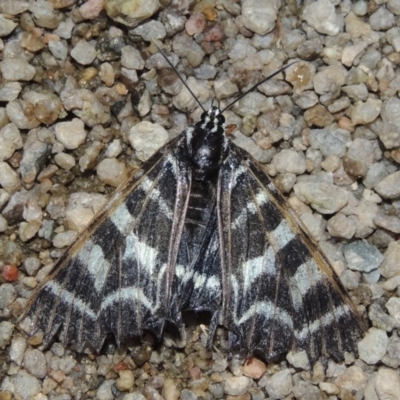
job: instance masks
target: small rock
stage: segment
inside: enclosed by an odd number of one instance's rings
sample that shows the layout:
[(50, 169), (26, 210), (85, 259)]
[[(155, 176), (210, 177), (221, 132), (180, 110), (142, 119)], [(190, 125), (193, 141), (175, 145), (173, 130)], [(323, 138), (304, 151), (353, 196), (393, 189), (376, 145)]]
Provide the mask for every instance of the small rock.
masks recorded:
[(397, 216), (383, 214), (379, 214), (373, 220), (374, 224), (385, 229), (394, 233), (400, 233), (400, 218), (396, 217)]
[(298, 182), (294, 187), (294, 191), (297, 197), (304, 202), (311, 205), (314, 209), (323, 214), (331, 214), (337, 212), (347, 204), (348, 200), (348, 192), (344, 189), (334, 185), (326, 183)]
[(127, 179), (127, 171), (124, 163), (119, 161), (115, 158), (106, 158), (100, 162), (97, 166), (96, 170), (98, 176), (101, 181), (111, 186), (116, 187), (118, 186)]
[(23, 156), (20, 163), (20, 173), (23, 181), (26, 187), (31, 187), (36, 179), (37, 176), (41, 171), (44, 168), (46, 160), (50, 153), (51, 148), (49, 144), (43, 143), (38, 140), (33, 140), (29, 143), (25, 143), (24, 151)]
[(0, 70), (4, 79), (10, 81), (20, 81), (18, 80), (28, 81), (32, 80), (35, 75), (36, 71), (34, 67), (28, 63), (25, 59), (21, 58), (4, 58), (2, 62), (0, 62)]
[(337, 377), (334, 383), (339, 388), (340, 392), (339, 398), (345, 399), (350, 398), (360, 400), (363, 398), (363, 394), (368, 381), (368, 375), (358, 366), (354, 365), (346, 369), (346, 371)]
[(277, 172), (282, 173), (291, 173), (299, 175), (303, 174), (306, 170), (306, 164), (304, 154), (290, 149), (285, 149), (274, 155), (273, 162)]
[(24, 358), (25, 351), (27, 347), (27, 342), (25, 338), (21, 336), (17, 335), (12, 340), (10, 349), (9, 354), (10, 360), (14, 362), (19, 366), (21, 366)]
[(83, 19), (93, 19), (99, 16), (104, 7), (105, 0), (89, 0), (83, 4), (79, 7), (79, 12)]
[(354, 235), (356, 231), (356, 226), (354, 222), (354, 216), (350, 216), (348, 217), (342, 213), (336, 213), (333, 217), (329, 219), (327, 227), (328, 231), (332, 236), (347, 239), (351, 239)]
[(162, 40), (166, 37), (167, 33), (165, 25), (160, 21), (152, 19), (140, 25), (130, 31), (130, 35), (137, 35), (142, 37), (146, 41), (151, 41), (155, 39)]
[(387, 30), (391, 28), (391, 27), (395, 25), (395, 19), (393, 14), (388, 10), (384, 7), (378, 7), (376, 11), (370, 16), (369, 21), (371, 27), (374, 31)]
[(381, 264), (384, 258), (380, 251), (374, 246), (364, 240), (362, 241), (355, 241), (349, 244), (344, 246), (343, 250), (345, 258), (350, 269), (357, 271), (368, 273), (378, 268)]
[(112, 385), (114, 384), (114, 380), (106, 379), (98, 388), (96, 394), (96, 399), (101, 400), (114, 400), (115, 398), (112, 392)]
[(57, 165), (64, 169), (68, 171), (75, 166), (75, 159), (69, 154), (62, 152), (55, 155), (54, 159)]
[(305, 19), (308, 24), (318, 32), (324, 34), (331, 36), (335, 36), (339, 33), (343, 26), (343, 22), (337, 14), (334, 5), (328, 0), (318, 0), (311, 3), (306, 7), (304, 8), (303, 15), (303, 19)]
[(70, 245), (74, 242), (78, 235), (76, 231), (70, 230), (69, 231), (57, 233), (54, 237), (52, 244), (57, 248), (62, 248), (66, 247)]
[(12, 334), (14, 327), (14, 326), (11, 322), (7, 321), (4, 321), (0, 322), (0, 349), (4, 349), (7, 345), (8, 346), (11, 340)]
[(244, 376), (232, 376), (234, 377), (229, 377), (225, 380), (224, 385), (224, 390), (226, 394), (230, 395), (234, 395), (236, 396), (245, 394), (249, 389), (251, 385), (251, 380), (248, 378)]
[(36, 349), (28, 349), (24, 356), (24, 368), (32, 375), (38, 378), (44, 378), (47, 374), (46, 360), (43, 353)]
[(398, 374), (395, 370), (381, 367), (378, 371), (375, 377), (375, 389), (376, 393), (380, 399), (387, 399), (400, 400), (400, 379)]
[(373, 99), (369, 98), (366, 102), (359, 101), (353, 106), (351, 114), (351, 119), (353, 124), (355, 125), (359, 124), (364, 125), (372, 122), (380, 115), (382, 105), (382, 101), (378, 99)]
[(132, 28), (137, 26), (141, 22), (149, 18), (157, 12), (160, 6), (158, 0), (140, 0), (133, 2), (126, 0), (107, 0), (105, 3), (105, 9), (109, 17), (116, 21)]
[(21, 182), (17, 173), (5, 162), (0, 162), (0, 184), (7, 192), (11, 194), (16, 192), (21, 186)]
[(266, 389), (271, 400), (272, 399), (281, 399), (288, 395), (292, 392), (293, 386), (292, 377), (291, 373), (289, 369), (285, 369), (276, 373), (267, 379)]
[(391, 316), (397, 321), (397, 325), (400, 326), (400, 298), (396, 297), (391, 297), (387, 302), (385, 306)]
[(83, 231), (88, 224), (96, 213), (104, 206), (107, 200), (105, 196), (100, 194), (79, 192), (71, 194), (68, 205), (65, 211), (65, 217), (69, 228), (79, 233)]
[(12, 376), (11, 380), (14, 387), (14, 394), (16, 398), (23, 400), (30, 400), (34, 399), (37, 394), (41, 391), (41, 386), (39, 380), (21, 369), (16, 375)]
[(308, 359), (307, 354), (305, 351), (295, 352), (297, 353), (290, 352), (288, 353), (286, 358), (288, 362), (296, 368), (302, 369), (305, 370), (309, 370), (310, 368), (310, 364)]
[(88, 65), (92, 63), (95, 59), (97, 55), (97, 51), (94, 46), (82, 39), (77, 43), (71, 51), (70, 53), (71, 55), (79, 64), (84, 65)]
[(254, 357), (250, 357), (246, 362), (244, 366), (243, 373), (246, 376), (253, 379), (260, 379), (263, 374), (267, 371), (267, 367), (265, 363), (258, 359)]
[(128, 136), (131, 146), (135, 149), (137, 157), (142, 161), (146, 160), (167, 142), (169, 138), (168, 133), (161, 125), (152, 123), (147, 121), (142, 121), (131, 128)]
[(398, 171), (386, 177), (377, 184), (374, 189), (377, 191), (380, 196), (386, 199), (395, 199), (400, 197), (400, 171)]
[(191, 36), (203, 32), (204, 29), (206, 24), (206, 20), (203, 13), (195, 11), (190, 15), (190, 16), (185, 25), (185, 29), (187, 33)]
[(304, 114), (304, 118), (308, 126), (326, 127), (333, 123), (334, 119), (333, 115), (323, 106), (318, 104), (306, 110)]
[(121, 65), (126, 68), (136, 70), (141, 70), (145, 67), (145, 63), (141, 55), (140, 51), (139, 51), (131, 46), (126, 46), (121, 49), (122, 56), (121, 54)]
[(119, 377), (116, 381), (116, 387), (121, 391), (126, 391), (133, 387), (134, 381), (134, 376), (131, 370), (122, 370), (120, 371), (119, 372)]
[(366, 362), (368, 364), (375, 364), (379, 362), (385, 354), (388, 346), (389, 340), (385, 331), (373, 327), (368, 330), (365, 336), (358, 344), (359, 358)]
[(58, 141), (63, 144), (66, 149), (71, 150), (77, 149), (79, 146), (85, 142), (87, 134), (84, 127), (84, 123), (79, 119), (75, 118), (71, 121), (65, 122), (60, 122), (55, 125), (55, 134)]
[(21, 149), (23, 145), (22, 138), (19, 130), (14, 123), (10, 123), (1, 128), (0, 133), (0, 161), (4, 161), (10, 158), (14, 154), (15, 150)]
[(310, 145), (315, 149), (319, 149), (324, 156), (327, 157), (334, 155), (339, 157), (343, 157), (346, 153), (347, 149), (347, 145), (351, 140), (349, 132), (343, 129), (337, 129), (333, 130), (329, 128), (323, 129), (311, 129), (309, 136)]
[(165, 379), (163, 388), (162, 393), (165, 400), (178, 400), (180, 397), (180, 393), (173, 379), (169, 378)]
[(384, 145), (386, 149), (391, 149), (400, 146), (400, 100), (396, 97), (391, 97), (384, 101), (382, 105), (381, 116), (383, 124), (381, 128), (376, 132)]
[(0, 14), (0, 37), (4, 37), (9, 35), (15, 29), (18, 24), (13, 21), (12, 20), (5, 17), (4, 15)]
[(278, 7), (278, 2), (274, 0), (270, 1), (266, 0), (244, 0), (242, 3), (242, 9), (241, 13), (242, 17), (242, 22), (245, 28), (260, 35), (264, 35), (270, 32), (274, 29), (277, 17)]

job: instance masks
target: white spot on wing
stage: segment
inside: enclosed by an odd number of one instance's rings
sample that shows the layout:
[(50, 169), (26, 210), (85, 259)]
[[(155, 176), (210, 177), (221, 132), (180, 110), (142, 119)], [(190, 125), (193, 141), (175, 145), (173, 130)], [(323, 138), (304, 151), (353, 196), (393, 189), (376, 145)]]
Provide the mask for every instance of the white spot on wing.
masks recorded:
[(278, 249), (282, 248), (294, 238), (295, 236), (294, 232), (292, 231), (285, 220), (282, 220), (278, 226), (274, 231), (269, 234), (272, 242), (273, 239), (275, 244), (276, 243)]
[(158, 189), (152, 187), (153, 183), (148, 177), (145, 177), (140, 185), (146, 193), (149, 193), (151, 199), (157, 202), (161, 211), (163, 212), (163, 215), (167, 216), (168, 219), (172, 220), (173, 218), (173, 213), (170, 209), (168, 204), (165, 201), (163, 197)]
[(294, 285), (295, 285), (299, 288), (300, 292), (303, 296), (316, 284), (323, 280), (323, 276), (318, 266), (314, 260), (312, 258), (298, 267), (293, 277), (290, 278)]
[(78, 259), (80, 263), (87, 266), (87, 270), (93, 280), (94, 287), (97, 292), (101, 291), (107, 277), (110, 266), (110, 264), (104, 255), (103, 250), (100, 246), (93, 243), (92, 241), (88, 240), (84, 245), (78, 255)]
[(56, 281), (50, 281), (43, 287), (47, 289), (51, 292), (56, 296), (60, 296), (62, 302), (69, 304), (73, 304), (74, 308), (78, 309), (82, 313), (89, 317), (93, 320), (97, 320), (97, 315), (80, 299), (75, 297), (75, 295), (61, 287)]
[(125, 203), (121, 203), (118, 207), (110, 216), (111, 220), (120, 232), (121, 234), (125, 236), (127, 235), (132, 231), (135, 221), (134, 219), (127, 208)]

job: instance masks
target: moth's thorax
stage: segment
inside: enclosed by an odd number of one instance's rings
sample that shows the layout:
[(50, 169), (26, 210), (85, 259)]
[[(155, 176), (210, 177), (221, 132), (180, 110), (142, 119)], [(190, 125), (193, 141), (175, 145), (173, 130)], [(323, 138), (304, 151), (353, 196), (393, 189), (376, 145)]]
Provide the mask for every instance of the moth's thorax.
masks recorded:
[(191, 161), (194, 166), (195, 172), (202, 176), (206, 176), (213, 173), (221, 164), (227, 155), (228, 141), (225, 134), (225, 119), (218, 107), (212, 106), (207, 112), (203, 113), (199, 122), (192, 128), (187, 131), (186, 141), (189, 155)]

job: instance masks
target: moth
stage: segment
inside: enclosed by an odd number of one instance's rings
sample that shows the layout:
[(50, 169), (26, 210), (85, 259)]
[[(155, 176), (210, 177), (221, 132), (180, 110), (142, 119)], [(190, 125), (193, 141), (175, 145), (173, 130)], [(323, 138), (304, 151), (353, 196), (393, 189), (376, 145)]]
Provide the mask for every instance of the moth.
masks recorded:
[[(167, 322), (182, 330), (182, 310), (207, 311), (211, 316), (208, 346), (212, 345), (216, 327), (222, 326), (228, 329), (230, 348), (238, 347), (249, 354), (258, 354), (269, 361), (291, 350), (305, 350), (312, 365), (321, 357), (342, 360), (344, 352), (357, 352), (356, 342), (363, 329), (363, 323), (344, 288), (326, 258), (286, 200), (260, 166), (248, 153), (235, 145), (227, 136), (223, 111), (212, 105), (194, 126), (188, 128), (157, 152), (115, 192), (108, 204), (58, 261), (47, 279), (41, 284), (30, 302), (26, 315), (31, 321), (32, 332), (43, 330), (45, 345), (58, 333), (64, 344), (74, 343), (79, 352), (87, 344), (100, 351), (107, 334), (114, 334), (117, 344), (148, 330), (160, 339)], [(282, 69), (253, 87), (249, 91), (282, 71)]]

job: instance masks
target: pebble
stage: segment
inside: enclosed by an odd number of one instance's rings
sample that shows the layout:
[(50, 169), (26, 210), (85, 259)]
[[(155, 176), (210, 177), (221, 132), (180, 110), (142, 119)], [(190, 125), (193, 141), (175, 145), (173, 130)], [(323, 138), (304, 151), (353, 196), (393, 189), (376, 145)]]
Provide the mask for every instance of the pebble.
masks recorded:
[(346, 153), (347, 149), (347, 145), (350, 141), (350, 133), (343, 129), (337, 129), (326, 128), (322, 129), (311, 129), (309, 136), (309, 141), (312, 148), (320, 150), (324, 157), (333, 156), (343, 157)]
[(278, 5), (278, 1), (274, 0), (243, 0), (242, 3), (242, 9), (241, 13), (242, 17), (242, 22), (245, 28), (259, 35), (264, 35), (270, 32), (274, 29), (277, 17)]
[(82, 39), (74, 46), (70, 53), (71, 55), (79, 64), (84, 65), (88, 65), (92, 63), (95, 59), (97, 55), (97, 52), (94, 46), (90, 43)]
[(359, 358), (368, 364), (375, 364), (379, 362), (385, 354), (388, 346), (389, 340), (385, 331), (372, 327), (367, 332), (362, 340), (358, 344)]
[(400, 99), (395, 97), (391, 97), (383, 102), (381, 112), (381, 117), (383, 123), (381, 127), (377, 132), (379, 138), (382, 142), (386, 149), (391, 149), (400, 146)]
[(27, 62), (24, 58), (4, 58), (2, 62), (0, 62), (0, 70), (4, 79), (10, 81), (17, 81), (21, 80), (24, 81), (28, 81), (32, 80), (35, 75), (36, 71), (34, 67)]
[(16, 28), (18, 24), (13, 21), (12, 20), (7, 18), (3, 15), (0, 14), (0, 37), (4, 37), (9, 35)]
[(130, 143), (132, 147), (136, 152), (137, 157), (142, 161), (145, 161), (160, 148), (167, 143), (169, 139), (168, 132), (161, 125), (152, 123), (147, 121), (142, 121), (132, 127), (130, 131), (128, 136)]
[(277, 172), (280, 173), (292, 173), (298, 175), (303, 174), (306, 170), (306, 164), (304, 154), (290, 149), (285, 149), (274, 155), (273, 162)]
[(0, 101), (4, 102), (11, 101), (15, 100), (21, 92), (22, 88), (21, 84), (18, 82), (3, 82), (0, 86)]
[(66, 41), (63, 41), (53, 40), (48, 42), (48, 47), (50, 51), (56, 59), (57, 59), (64, 62), (67, 58), (68, 54), (68, 46)]
[(133, 3), (128, 0), (106, 0), (104, 5), (108, 16), (117, 22), (121, 23), (132, 28), (136, 27), (141, 22), (149, 18), (157, 12), (160, 6), (158, 0), (138, 0)]
[(383, 214), (379, 214), (373, 220), (374, 224), (387, 230), (394, 233), (400, 233), (400, 218), (399, 218), (395, 216)]
[(374, 303), (369, 306), (368, 316), (371, 321), (373, 326), (386, 332), (390, 332), (396, 327), (397, 323), (395, 319), (387, 314), (378, 303)]
[(360, 124), (363, 125), (373, 122), (380, 114), (382, 105), (382, 101), (378, 99), (372, 99), (368, 98), (366, 102), (359, 101), (353, 105), (351, 113), (351, 120), (354, 125)]
[(16, 291), (14, 287), (11, 283), (5, 283), (1, 285), (0, 286), (0, 309), (3, 310), (13, 302), (16, 298)]
[(294, 353), (292, 351), (287, 354), (286, 358), (288, 362), (296, 368), (304, 370), (309, 370), (310, 368), (310, 364), (308, 358), (308, 357), (305, 351), (302, 351)]
[(142, 37), (146, 41), (151, 41), (155, 39), (162, 40), (166, 37), (167, 33), (166, 28), (162, 22), (154, 20), (149, 21), (144, 23), (129, 31), (131, 35), (137, 35)]
[(242, 376), (232, 376), (234, 377), (229, 377), (225, 379), (224, 386), (224, 392), (229, 395), (234, 395), (236, 396), (245, 394), (248, 391), (251, 386), (251, 381), (248, 377)]
[(365, 102), (367, 100), (368, 96), (368, 90), (367, 86), (363, 83), (358, 84), (345, 86), (342, 87), (342, 91), (347, 94), (348, 97), (352, 100), (356, 102), (361, 101), (361, 102)]
[(98, 141), (94, 141), (90, 146), (86, 148), (85, 153), (81, 156), (79, 160), (79, 164), (81, 172), (85, 171), (90, 170), (95, 167), (97, 158), (103, 148), (103, 144), (102, 143)]
[(41, 386), (39, 380), (26, 372), (27, 371), (21, 370), (15, 375), (11, 377), (11, 382), (13, 386), (13, 392), (16, 398), (23, 400), (30, 400), (34, 399), (37, 394), (41, 391)]
[(27, 342), (25, 338), (19, 335), (16, 335), (12, 340), (9, 353), (10, 360), (11, 360), (16, 364), (21, 367), (24, 357), (25, 351), (27, 347)]
[(104, 206), (107, 200), (105, 196), (100, 194), (90, 193), (78, 192), (71, 194), (69, 199), (67, 207), (65, 211), (65, 217), (69, 228), (77, 232), (82, 232), (91, 220), (96, 213)]
[(273, 375), (267, 379), (266, 389), (268, 393), (270, 399), (282, 399), (291, 393), (293, 389), (292, 375), (289, 369), (284, 369), (278, 372)]
[[(325, 68), (321, 71), (318, 71), (313, 78), (313, 84), (315, 92), (320, 95), (326, 94), (333, 91), (335, 88), (339, 88), (345, 84), (348, 73), (345, 68), (339, 65), (332, 65)], [(327, 1), (332, 5), (329, 0), (322, 0)]]
[(384, 258), (380, 251), (373, 245), (364, 240), (359, 240), (348, 244), (343, 247), (343, 252), (349, 268), (352, 270), (369, 273), (373, 270), (377, 269), (381, 264)]
[(71, 150), (77, 149), (79, 146), (85, 142), (87, 136), (87, 132), (85, 130), (85, 126), (83, 121), (77, 118), (75, 118), (70, 121), (57, 123), (54, 127), (56, 137), (59, 142), (63, 144), (66, 149)]
[(348, 217), (342, 213), (336, 213), (333, 217), (329, 219), (327, 227), (330, 234), (335, 237), (347, 239), (351, 239), (354, 235), (356, 231), (356, 226), (354, 220), (354, 216), (350, 216)]
[(200, 12), (194, 11), (190, 16), (186, 23), (185, 24), (185, 29), (187, 33), (191, 36), (198, 34), (203, 32), (206, 25), (206, 20), (204, 14)]
[(254, 357), (250, 357), (246, 362), (243, 369), (243, 374), (248, 377), (254, 379), (260, 379), (265, 372), (267, 371), (267, 367), (265, 363), (258, 359)]
[(11, 340), (12, 334), (14, 329), (14, 325), (11, 322), (7, 321), (4, 321), (0, 322), (0, 348), (3, 349), (7, 346), (8, 346)]
[(309, 205), (322, 214), (332, 214), (338, 211), (346, 205), (348, 201), (348, 192), (342, 188), (331, 184), (325, 183), (299, 182), (294, 185), (294, 191), (297, 197), (304, 202)]
[(176, 400), (180, 399), (180, 392), (177, 387), (173, 379), (169, 378), (166, 378), (164, 382), (162, 393), (164, 399), (167, 400)]
[(398, 374), (395, 370), (387, 368), (381, 367), (378, 371), (375, 377), (375, 390), (377, 395), (380, 400), (388, 399), (399, 400), (400, 398), (400, 379)]
[(400, 197), (400, 170), (386, 177), (374, 186), (375, 191), (382, 197), (386, 199), (395, 199)]
[(323, 106), (318, 104), (306, 110), (304, 114), (304, 119), (308, 126), (314, 126), (322, 128), (331, 125), (334, 121), (334, 116)]
[(0, 133), (0, 161), (5, 161), (12, 157), (15, 151), (21, 149), (23, 145), (22, 138), (19, 130), (14, 123), (10, 123), (1, 128)]
[(5, 162), (0, 162), (0, 184), (7, 192), (11, 194), (14, 193), (19, 190), (21, 186), (21, 182), (17, 173)]
[(25, 143), (24, 152), (20, 164), (20, 172), (22, 180), (24, 183), (25, 187), (31, 187), (34, 183), (38, 174), (41, 172), (49, 155), (51, 149), (49, 144), (43, 143), (38, 140), (33, 140), (33, 141)]
[(343, 26), (343, 21), (336, 13), (334, 5), (328, 0), (318, 0), (311, 3), (306, 7), (304, 9), (303, 13), (303, 17), (308, 24), (318, 32), (324, 34), (331, 36), (336, 36), (340, 31)]
[(370, 16), (369, 21), (371, 27), (374, 31), (378, 31), (382, 30), (384, 31), (389, 29), (393, 26), (395, 25), (395, 17), (390, 11), (383, 7), (378, 7), (376, 12), (375, 12)]
[(67, 153), (62, 152), (60, 153), (59, 153), (54, 156), (54, 160), (58, 166), (59, 166), (63, 169), (68, 171), (69, 170), (75, 166), (75, 159), (71, 155)]
[(130, 370), (121, 370), (123, 371), (119, 371), (119, 377), (116, 381), (115, 383), (118, 390), (122, 391), (126, 391), (132, 388), (134, 384), (134, 375), (132, 371)]
[(127, 174), (127, 170), (124, 163), (119, 161), (115, 158), (106, 158), (98, 164), (96, 169), (98, 178), (103, 182), (111, 186), (116, 187), (126, 180), (128, 176)]
[(359, 366), (353, 365), (346, 369), (345, 372), (340, 375), (335, 379), (334, 383), (339, 389), (340, 393), (338, 398), (345, 399), (349, 398), (357, 400), (362, 400), (365, 388), (368, 382), (368, 376)]
[(396, 320), (397, 324), (397, 326), (400, 326), (400, 298), (396, 297), (391, 297), (387, 302), (385, 306), (391, 316)]
[(122, 398), (122, 400), (148, 400), (139, 392), (132, 392), (134, 393), (129, 393), (124, 395)]
[(344, 47), (341, 60), (342, 64), (348, 67), (351, 67), (358, 56), (363, 53), (364, 49), (368, 46), (368, 44), (364, 42), (358, 42), (358, 43)]
[(114, 380), (108, 379), (101, 384), (97, 390), (96, 395), (96, 399), (101, 400), (114, 400), (114, 396), (112, 392), (112, 385), (114, 384)]
[(73, 230), (69, 230), (69, 231), (57, 233), (54, 237), (52, 242), (55, 248), (62, 248), (66, 247), (70, 245), (74, 242), (77, 237), (77, 232)]
[(47, 371), (46, 360), (44, 356), (43, 352), (36, 349), (28, 349), (25, 353), (23, 363), (24, 363), (24, 367), (29, 373), (37, 378), (43, 378), (47, 375)]
[(20, 129), (26, 129), (28, 130), (36, 128), (40, 126), (40, 122), (34, 115), (33, 108), (32, 104), (26, 101), (17, 99), (18, 100), (10, 101), (6, 106), (6, 110), (8, 119), (16, 125)]
[(88, 0), (86, 3), (82, 4), (79, 8), (79, 12), (83, 19), (93, 19), (99, 16), (104, 7), (105, 0)]
[(121, 54), (121, 65), (126, 68), (131, 69), (137, 70), (141, 70), (145, 67), (145, 62), (142, 57), (140, 51), (136, 49), (131, 46), (126, 46), (121, 49), (122, 56)]

